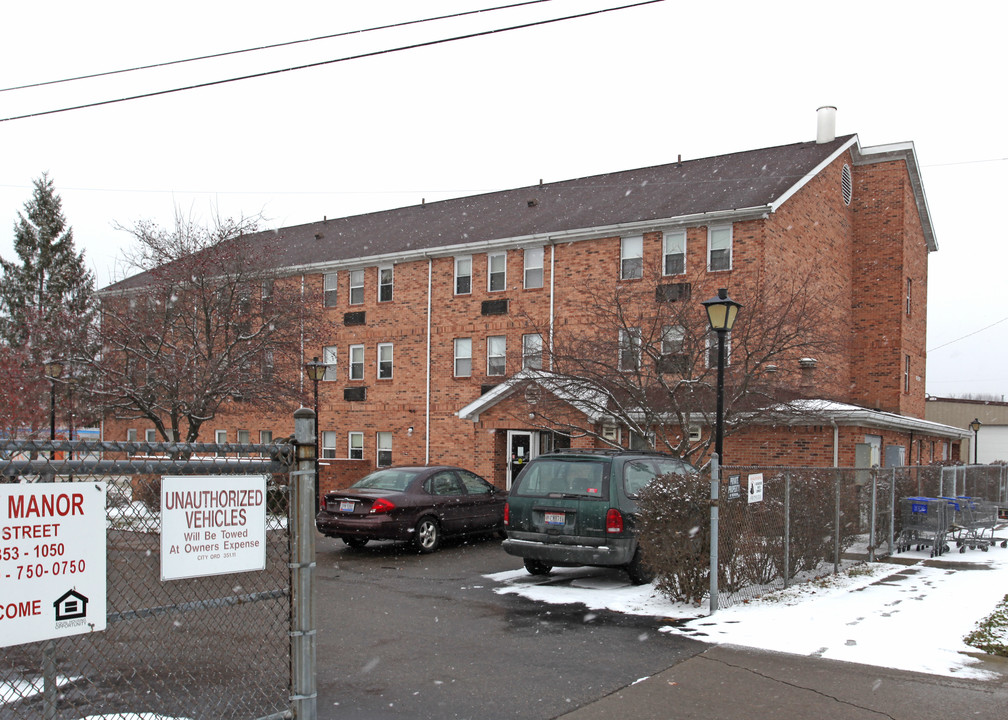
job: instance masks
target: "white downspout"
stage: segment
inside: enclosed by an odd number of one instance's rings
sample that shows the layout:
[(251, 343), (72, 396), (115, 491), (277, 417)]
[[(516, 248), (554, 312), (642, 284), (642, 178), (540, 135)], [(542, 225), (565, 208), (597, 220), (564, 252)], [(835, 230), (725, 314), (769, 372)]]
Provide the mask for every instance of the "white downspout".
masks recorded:
[(554, 305), (555, 299), (554, 295), (555, 287), (555, 244), (551, 244), (550, 267), (550, 282), (549, 305), (549, 336), (548, 341), (549, 353), (549, 365), (548, 369), (551, 373), (553, 369), (553, 346), (554, 324)]
[(833, 442), (833, 467), (839, 467), (839, 431), (837, 423), (835, 419), (831, 419), (830, 421), (833, 428), (834, 435)]
[(431, 332), (432, 310), (432, 287), (433, 259), (428, 257), (427, 320), (426, 374), (425, 423), (425, 465), (430, 463), (430, 424), (431, 402)]

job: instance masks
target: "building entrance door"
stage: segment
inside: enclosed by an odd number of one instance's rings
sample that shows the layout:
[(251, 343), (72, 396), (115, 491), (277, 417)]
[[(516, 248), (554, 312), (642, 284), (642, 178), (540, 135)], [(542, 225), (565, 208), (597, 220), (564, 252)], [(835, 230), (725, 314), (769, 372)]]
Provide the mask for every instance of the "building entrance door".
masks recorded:
[(514, 479), (525, 465), (537, 454), (536, 450), (538, 446), (538, 433), (534, 431), (525, 431), (509, 430), (507, 438), (508, 456), (506, 484), (506, 489), (510, 489)]

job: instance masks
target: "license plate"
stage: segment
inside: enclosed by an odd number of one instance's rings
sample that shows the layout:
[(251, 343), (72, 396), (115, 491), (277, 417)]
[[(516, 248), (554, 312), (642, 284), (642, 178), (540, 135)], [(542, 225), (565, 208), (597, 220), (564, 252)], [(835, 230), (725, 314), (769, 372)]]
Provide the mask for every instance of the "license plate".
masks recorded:
[(546, 512), (544, 516), (545, 524), (548, 525), (565, 525), (565, 513), (551, 512)]
[(339, 512), (353, 512), (355, 507), (355, 501), (341, 501), (339, 504)]

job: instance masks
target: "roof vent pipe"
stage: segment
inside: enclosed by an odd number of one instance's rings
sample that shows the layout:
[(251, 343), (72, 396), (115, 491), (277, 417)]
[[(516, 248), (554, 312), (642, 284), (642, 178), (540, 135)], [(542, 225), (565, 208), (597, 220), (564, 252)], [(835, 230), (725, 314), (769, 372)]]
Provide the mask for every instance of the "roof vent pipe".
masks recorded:
[(835, 140), (836, 132), (836, 106), (822, 106), (817, 109), (817, 144), (829, 143)]

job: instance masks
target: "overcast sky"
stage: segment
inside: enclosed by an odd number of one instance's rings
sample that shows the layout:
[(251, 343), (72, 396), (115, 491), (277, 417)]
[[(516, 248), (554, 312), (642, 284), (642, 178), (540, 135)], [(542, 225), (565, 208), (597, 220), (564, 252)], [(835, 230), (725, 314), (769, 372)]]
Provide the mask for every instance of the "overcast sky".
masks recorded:
[[(1005, 230), (990, 214), (1003, 204), (1008, 184), (1003, 36), (1005, 13), (996, 2), (688, 3), (666, 2), (100, 107), (0, 122), (0, 256), (15, 260), (12, 228), (36, 178), (47, 171), (54, 181), (78, 243), (102, 286), (115, 276), (115, 262), (131, 236), (114, 228), (148, 218), (170, 226), (176, 208), (197, 218), (262, 214), (269, 228), (550, 181), (814, 139), (818, 106), (837, 105), (837, 134), (858, 133), (862, 146), (914, 141), (940, 249), (930, 257), (927, 392), (936, 395), (979, 393), (1008, 396), (1008, 305), (1004, 288)], [(72, 2), (6, 3), (0, 45), (0, 84), (3, 88), (304, 39), (505, 4), (510, 0), (322, 2)], [(0, 93), (0, 119), (320, 62), (622, 5), (636, 0), (552, 0), (524, 7), (69, 83)]]

